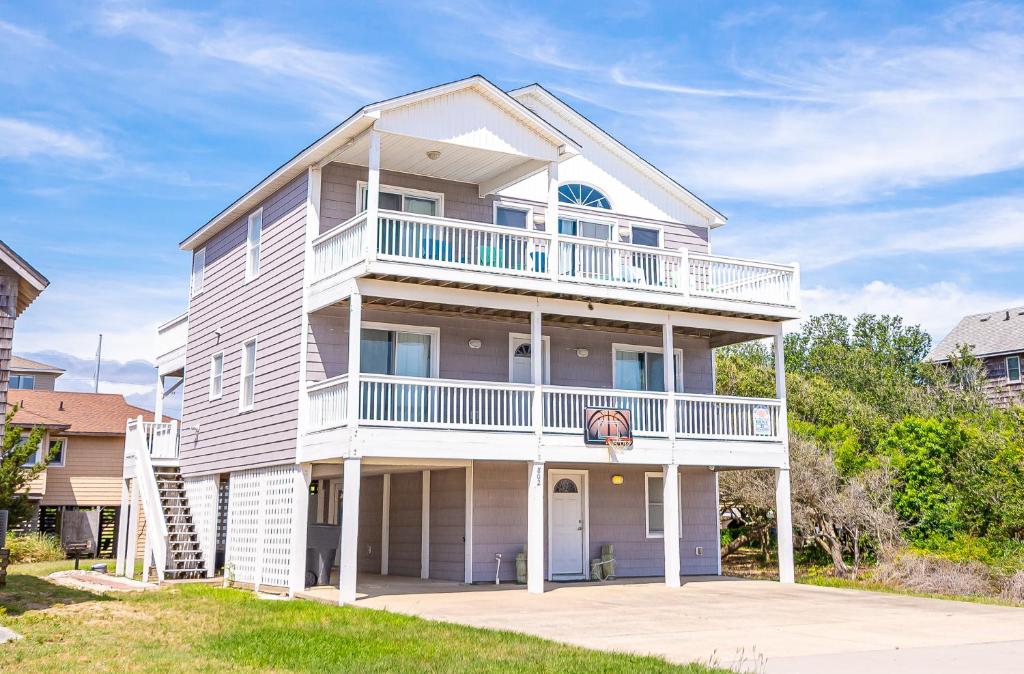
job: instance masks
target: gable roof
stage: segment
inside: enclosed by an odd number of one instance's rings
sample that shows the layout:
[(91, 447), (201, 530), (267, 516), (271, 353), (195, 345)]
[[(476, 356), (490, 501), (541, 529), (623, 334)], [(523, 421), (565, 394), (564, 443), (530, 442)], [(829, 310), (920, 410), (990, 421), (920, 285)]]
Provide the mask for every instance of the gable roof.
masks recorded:
[(1024, 352), (1024, 305), (997, 311), (975, 314), (964, 317), (954, 329), (934, 347), (926, 358), (937, 363), (948, 361), (949, 355), (955, 352), (958, 345), (970, 345), (973, 354), (978, 357)]
[(66, 371), (61, 368), (15, 355), (12, 355), (9, 362), (9, 370), (12, 372), (29, 372), (45, 374), (54, 374), (58, 375), (62, 374)]
[(634, 151), (538, 83), (535, 83), (510, 91), (509, 95), (518, 99), (527, 95), (533, 95), (565, 115), (575, 119), (595, 138), (636, 168), (695, 210), (708, 216), (714, 228), (725, 224), (727, 217)]
[(308, 167), (323, 161), (373, 125), (384, 111), (408, 105), (430, 98), (473, 87), (482, 91), (496, 104), (526, 124), (553, 144), (574, 152), (580, 151), (579, 144), (484, 77), (478, 74), (463, 79), (435, 86), (363, 106), (338, 125), (298, 153), (180, 243), (182, 249), (189, 250), (199, 247), (214, 234), (253, 208), (265, 197), (305, 172)]
[(147, 421), (153, 421), (154, 413), (130, 404), (119, 394), (88, 393), (59, 391), (13, 390), (8, 393), (8, 404), (19, 406), (12, 423), (23, 427), (42, 426), (72, 434), (95, 435), (124, 435), (127, 420), (141, 415)]
[(23, 282), (19, 284), (19, 288), (15, 316), (19, 316), (49, 284), (48, 279), (28, 263), (0, 239), (0, 268), (6, 266), (19, 276)]

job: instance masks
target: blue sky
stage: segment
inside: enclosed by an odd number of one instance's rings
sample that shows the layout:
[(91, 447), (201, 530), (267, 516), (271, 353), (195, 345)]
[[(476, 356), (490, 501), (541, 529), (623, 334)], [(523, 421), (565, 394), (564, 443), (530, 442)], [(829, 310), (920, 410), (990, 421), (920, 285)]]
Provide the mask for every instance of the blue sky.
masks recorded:
[[(177, 242), (265, 175), (364, 103), (480, 72), (507, 89), (537, 80), (726, 214), (730, 222), (713, 236), (713, 252), (801, 263), (807, 311), (899, 313), (939, 337), (961, 314), (1024, 303), (1019, 261), (1024, 239), (1024, 6), (998, 3), (641, 2), (517, 4), (443, 1), (428, 3), (210, 3), (197, 6), (130, 2), (0, 3), (0, 236), (47, 275), (53, 284), (19, 321), (16, 352), (90, 359), (98, 333), (105, 333), (105, 356), (127, 364), (111, 369), (104, 387), (148, 400), (152, 374), (142, 360), (151, 355), (155, 325), (185, 308), (188, 261)], [(88, 375), (74, 375), (65, 386), (82, 387)]]

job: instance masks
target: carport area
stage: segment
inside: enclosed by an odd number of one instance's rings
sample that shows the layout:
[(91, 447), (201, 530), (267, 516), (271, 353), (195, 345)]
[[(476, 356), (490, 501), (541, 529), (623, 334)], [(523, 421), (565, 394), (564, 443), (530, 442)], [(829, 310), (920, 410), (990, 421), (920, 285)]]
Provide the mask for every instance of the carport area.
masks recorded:
[[(513, 630), (588, 648), (656, 654), (677, 662), (711, 662), (745, 671), (774, 673), (884, 673), (1019, 672), (1024, 661), (1024, 609), (838, 589), (723, 578), (683, 578), (683, 588), (666, 588), (663, 579), (632, 579), (610, 583), (549, 583), (545, 594), (528, 594), (521, 585), (466, 585), (454, 582), (368, 576), (359, 578), (360, 593), (355, 605), (486, 628)], [(333, 587), (308, 590), (304, 596), (336, 603), (339, 591)]]

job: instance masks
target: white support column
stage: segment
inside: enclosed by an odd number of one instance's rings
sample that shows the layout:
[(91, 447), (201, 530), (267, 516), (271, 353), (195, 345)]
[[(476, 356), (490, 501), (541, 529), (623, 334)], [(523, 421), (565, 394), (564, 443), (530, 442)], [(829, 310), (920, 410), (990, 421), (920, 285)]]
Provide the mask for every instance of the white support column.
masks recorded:
[(544, 528), (544, 504), (545, 486), (544, 463), (539, 461), (529, 463), (528, 502), (527, 576), (528, 593), (544, 593), (545, 569)]
[(358, 534), (361, 476), (361, 460), (357, 458), (345, 458), (344, 463), (342, 517), (339, 551), (340, 549), (340, 561), (339, 604), (350, 604), (355, 602), (356, 591), (358, 549)]
[(544, 354), (542, 332), (542, 314), (540, 310), (533, 310), (531, 314), (530, 332), (531, 346), (531, 379), (533, 386), (532, 413), (534, 430), (536, 438), (538, 453), (540, 450), (540, 445), (543, 434), (543, 378)]
[(676, 402), (675, 398), (676, 380), (676, 368), (674, 360), (675, 355), (673, 329), (671, 322), (667, 321), (663, 325), (663, 376), (667, 395), (665, 411), (665, 425), (669, 440), (672, 444), (673, 458), (675, 449), (674, 445), (676, 434)]
[[(776, 525), (780, 583), (793, 583), (795, 579), (793, 552), (793, 539), (791, 505), (791, 493), (789, 468), (775, 470), (776, 486)], [(789, 446), (783, 333), (781, 327), (773, 338), (775, 367), (776, 396), (781, 402), (778, 425), (779, 435), (786, 450), (788, 467), (788, 450)]]
[(471, 460), (465, 469), (465, 518), (464, 541), (465, 554), (464, 561), (464, 582), (470, 585), (473, 581), (473, 489), (474, 464)]
[(779, 571), (779, 579), (781, 583), (794, 583), (795, 577), (793, 550), (793, 538), (791, 508), (791, 494), (789, 468), (775, 470), (776, 492), (776, 518)]
[(558, 169), (558, 161), (551, 161), (548, 166), (547, 174), (548, 180), (545, 225), (546, 231), (551, 235), (551, 248), (549, 252), (548, 263), (552, 279), (557, 281), (559, 277), (560, 248), (559, 239), (559, 226), (558, 222), (559, 212), (558, 190), (559, 186)]
[(124, 575), (125, 564), (127, 553), (127, 545), (129, 538), (129, 517), (130, 503), (129, 501), (131, 496), (127, 481), (122, 478), (121, 483), (122, 489), (119, 512), (119, 519), (117, 537), (117, 555), (115, 571), (115, 575), (120, 576)]
[(368, 175), (366, 194), (367, 201), (366, 243), (367, 248), (366, 257), (367, 262), (371, 262), (376, 259), (378, 234), (378, 217), (380, 182), (380, 169), (381, 139), (380, 132), (373, 129), (369, 132)]
[(156, 389), (154, 413), (154, 421), (160, 422), (162, 420), (164, 404), (164, 377), (158, 373), (156, 380)]
[(680, 587), (680, 539), (681, 535), (680, 516), (679, 466), (674, 464), (664, 465), (663, 480), (663, 514), (664, 534), (665, 584), (669, 587)]
[(294, 483), (292, 525), (292, 546), (291, 565), (289, 581), (289, 595), (294, 597), (296, 593), (305, 590), (309, 499), (312, 468), (312, 464), (304, 464), (297, 467), (294, 476)]
[(381, 575), (385, 576), (389, 575), (390, 535), (390, 515), (391, 473), (385, 473), (382, 478), (383, 482), (382, 515), (381, 562)]
[(421, 570), (420, 575), (421, 579), (429, 579), (430, 575), (430, 470), (422, 470), (421, 519)]
[(138, 532), (139, 506), (139, 492), (137, 478), (133, 478), (130, 490), (129, 505), (128, 539), (126, 542), (126, 550), (124, 574), (126, 577), (133, 578), (135, 573)]
[(347, 419), (352, 445), (349, 451), (354, 451), (359, 422), (360, 402), (360, 384), (359, 377), (361, 354), (361, 339), (362, 307), (361, 294), (354, 292), (349, 299), (349, 332), (348, 355), (348, 378)]
[(159, 577), (156, 573), (154, 556), (149, 527), (150, 523), (147, 521), (146, 526), (143, 557), (142, 580), (145, 582), (149, 582), (151, 570), (154, 574), (154, 578), (159, 582)]

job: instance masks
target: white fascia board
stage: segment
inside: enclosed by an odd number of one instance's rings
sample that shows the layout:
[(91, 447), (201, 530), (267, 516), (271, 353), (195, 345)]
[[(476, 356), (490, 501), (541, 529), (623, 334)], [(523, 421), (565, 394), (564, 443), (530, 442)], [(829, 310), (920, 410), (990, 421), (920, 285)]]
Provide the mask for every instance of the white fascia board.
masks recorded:
[(510, 96), (517, 99), (523, 95), (532, 95), (541, 99), (555, 109), (578, 120), (583, 127), (589, 130), (592, 137), (606, 146), (620, 157), (652, 178), (671, 193), (677, 195), (687, 206), (707, 215), (711, 221), (711, 227), (715, 228), (724, 224), (727, 220), (726, 216), (705, 202), (662, 171), (612, 136), (587, 118), (538, 84), (532, 84), (508, 92)]

